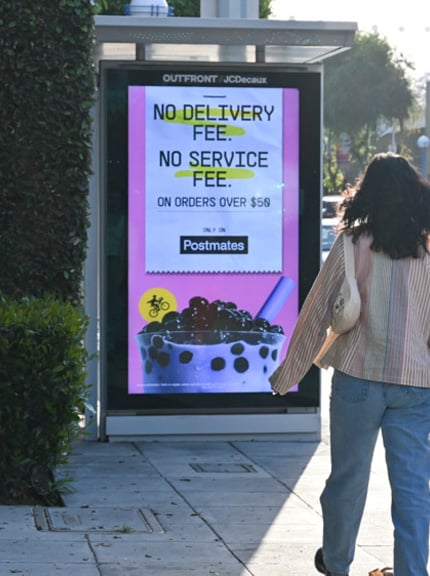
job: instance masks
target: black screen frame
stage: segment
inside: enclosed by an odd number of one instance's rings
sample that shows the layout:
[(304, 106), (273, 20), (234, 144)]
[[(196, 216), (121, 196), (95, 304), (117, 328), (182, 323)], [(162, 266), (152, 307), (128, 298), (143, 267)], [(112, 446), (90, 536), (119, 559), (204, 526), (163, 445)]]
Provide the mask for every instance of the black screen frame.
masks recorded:
[[(111, 236), (119, 214), (127, 215), (128, 180), (127, 93), (128, 86), (156, 84), (163, 74), (197, 74), (219, 73), (237, 75), (246, 74), (267, 75), (271, 86), (298, 88), (300, 96), (299, 118), (299, 306), (301, 306), (320, 267), (321, 146), (321, 69), (291, 69), (276, 65), (198, 63), (139, 63), (131, 61), (103, 61), (100, 66), (101, 88), (101, 104), (102, 192), (101, 196), (102, 220), (102, 271), (101, 344), (102, 388), (104, 392), (106, 414), (169, 414), (282, 413), (294, 409), (319, 407), (320, 372), (314, 365), (299, 384), (298, 390), (281, 397), (265, 393), (193, 394), (129, 394), (127, 384), (127, 272), (128, 268), (127, 249), (127, 217), (121, 238), (113, 243)], [(117, 258), (113, 257), (110, 245), (116, 244)]]

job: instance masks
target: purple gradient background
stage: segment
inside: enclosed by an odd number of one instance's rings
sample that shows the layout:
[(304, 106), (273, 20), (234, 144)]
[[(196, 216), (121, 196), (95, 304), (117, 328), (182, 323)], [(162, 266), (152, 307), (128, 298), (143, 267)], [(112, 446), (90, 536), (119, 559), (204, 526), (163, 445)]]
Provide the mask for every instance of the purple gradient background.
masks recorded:
[[(146, 323), (139, 314), (138, 305), (141, 294), (152, 288), (164, 288), (172, 292), (176, 297), (179, 311), (188, 306), (189, 299), (194, 296), (202, 296), (210, 301), (218, 299), (235, 302), (240, 309), (246, 309), (254, 316), (260, 309), (282, 275), (294, 280), (296, 287), (273, 323), (282, 325), (286, 336), (286, 346), (289, 340), (298, 315), (298, 283), (299, 167), (299, 89), (283, 89), (283, 141), (280, 150), (283, 156), (283, 180), (284, 184), (283, 207), (283, 265), (282, 274), (237, 274), (233, 273), (219, 274), (145, 274), (145, 90), (144, 86), (130, 86), (129, 91), (129, 176), (128, 269), (128, 394), (144, 394), (141, 359), (134, 337)], [(242, 87), (237, 90), (260, 90), (253, 87)]]

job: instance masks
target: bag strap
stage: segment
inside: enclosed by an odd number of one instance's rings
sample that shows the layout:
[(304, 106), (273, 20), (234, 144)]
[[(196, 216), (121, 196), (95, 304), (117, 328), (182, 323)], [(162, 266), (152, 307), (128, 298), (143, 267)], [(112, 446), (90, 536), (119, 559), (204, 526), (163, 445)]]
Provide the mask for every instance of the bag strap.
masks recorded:
[(344, 252), (345, 266), (345, 275), (349, 277), (355, 277), (354, 247), (353, 249), (352, 237), (344, 232), (343, 235)]

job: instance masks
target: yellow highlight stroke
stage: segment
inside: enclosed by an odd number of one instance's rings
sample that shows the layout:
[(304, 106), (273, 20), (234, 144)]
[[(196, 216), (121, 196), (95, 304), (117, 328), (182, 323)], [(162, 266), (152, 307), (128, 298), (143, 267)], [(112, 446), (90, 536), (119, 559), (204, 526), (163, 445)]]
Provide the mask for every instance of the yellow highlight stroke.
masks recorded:
[[(225, 130), (224, 132), (226, 136), (242, 136), (246, 134), (246, 132), (244, 128), (233, 126), (226, 124), (222, 121), (218, 121), (198, 120), (192, 119), (188, 120), (183, 118), (183, 111), (177, 111), (174, 119), (169, 119), (164, 116), (163, 119), (165, 122), (192, 125), (214, 126), (221, 125), (225, 126)], [(215, 116), (222, 111), (218, 108), (214, 108), (209, 110), (210, 114)], [(224, 116), (231, 114), (227, 111), (224, 111)]]
[(175, 177), (181, 178), (182, 177), (192, 177), (195, 172), (197, 171), (205, 173), (208, 172), (216, 172), (214, 173), (222, 172), (225, 179), (247, 179), (255, 177), (255, 171), (248, 169), (236, 168), (202, 167), (197, 167), (190, 170), (180, 170), (175, 173)]

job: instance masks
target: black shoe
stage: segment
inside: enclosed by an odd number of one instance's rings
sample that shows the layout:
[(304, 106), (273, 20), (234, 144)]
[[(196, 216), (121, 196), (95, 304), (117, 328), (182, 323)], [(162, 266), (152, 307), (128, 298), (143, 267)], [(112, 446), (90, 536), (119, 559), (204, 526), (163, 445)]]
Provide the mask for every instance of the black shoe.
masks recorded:
[(322, 548), (319, 548), (316, 553), (315, 556), (314, 560), (315, 568), (321, 573), (327, 575), (325, 576), (330, 576), (330, 572), (327, 569), (324, 563), (322, 551)]

